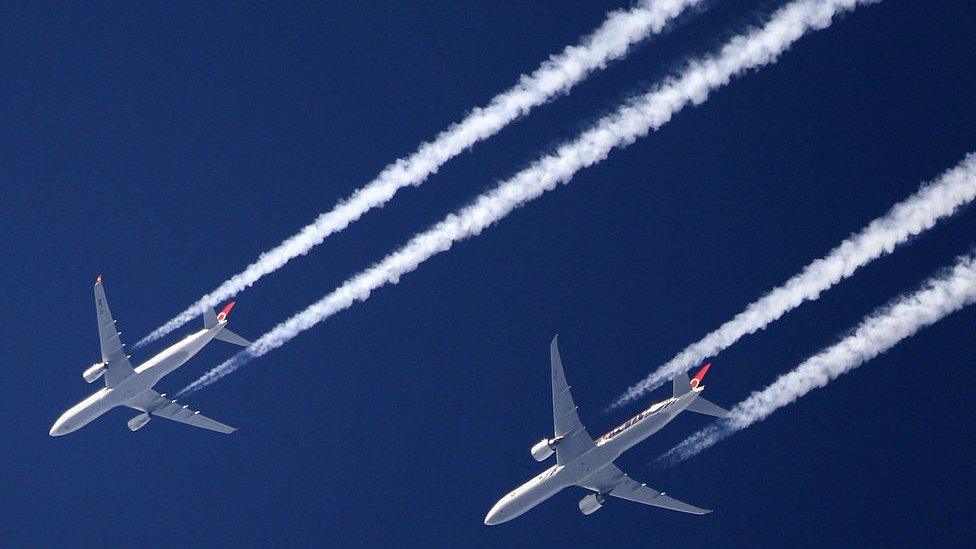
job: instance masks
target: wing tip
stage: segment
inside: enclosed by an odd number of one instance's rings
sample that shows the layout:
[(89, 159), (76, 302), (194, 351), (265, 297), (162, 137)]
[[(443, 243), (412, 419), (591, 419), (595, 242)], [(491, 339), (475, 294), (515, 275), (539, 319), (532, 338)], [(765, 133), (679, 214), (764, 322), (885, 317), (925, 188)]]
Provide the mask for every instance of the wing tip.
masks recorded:
[(100, 285), (102, 282), (103, 276), (102, 274), (98, 274), (95, 280), (95, 285)]

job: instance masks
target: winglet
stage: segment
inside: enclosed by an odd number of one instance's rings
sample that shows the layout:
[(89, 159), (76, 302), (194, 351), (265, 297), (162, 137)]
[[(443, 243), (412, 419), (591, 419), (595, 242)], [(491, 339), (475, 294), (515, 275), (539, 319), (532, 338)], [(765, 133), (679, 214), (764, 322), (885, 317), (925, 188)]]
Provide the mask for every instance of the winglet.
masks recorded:
[(103, 275), (99, 274), (96, 279), (95, 284), (98, 285), (102, 283), (102, 276)]
[(689, 383), (692, 389), (698, 388), (709, 369), (711, 365), (710, 363), (706, 362), (702, 367), (690, 381)]
[(235, 305), (237, 301), (232, 301), (227, 304), (217, 316), (217, 322), (221, 322), (225, 321), (228, 315)]

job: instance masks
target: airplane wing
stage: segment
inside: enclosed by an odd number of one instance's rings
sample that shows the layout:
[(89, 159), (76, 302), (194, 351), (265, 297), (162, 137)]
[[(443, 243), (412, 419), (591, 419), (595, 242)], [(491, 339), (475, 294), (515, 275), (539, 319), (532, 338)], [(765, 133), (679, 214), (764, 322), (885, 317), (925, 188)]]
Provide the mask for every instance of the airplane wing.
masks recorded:
[(635, 502), (681, 512), (700, 515), (710, 513), (711, 510), (703, 509), (680, 501), (668, 496), (632, 479), (612, 463), (585, 479), (579, 486), (604, 494)]
[(595, 445), (579, 418), (576, 405), (570, 392), (570, 388), (565, 377), (558, 348), (558, 335), (551, 342), (552, 397), (554, 428), (554, 437), (560, 440), (555, 445), (556, 459), (558, 464), (568, 463)]
[(227, 434), (233, 433), (236, 429), (200, 414), (200, 412), (192, 410), (186, 405), (182, 406), (175, 400), (168, 399), (154, 390), (149, 389), (137, 395), (125, 405), (128, 407), (145, 412), (155, 416), (165, 418), (193, 426)]
[(107, 366), (104, 376), (107, 387), (113, 387), (131, 375), (134, 371), (131, 365), (123, 343), (120, 338), (121, 333), (117, 331), (115, 322), (110, 311), (102, 282), (102, 278), (99, 274), (94, 287), (94, 291), (102, 360)]

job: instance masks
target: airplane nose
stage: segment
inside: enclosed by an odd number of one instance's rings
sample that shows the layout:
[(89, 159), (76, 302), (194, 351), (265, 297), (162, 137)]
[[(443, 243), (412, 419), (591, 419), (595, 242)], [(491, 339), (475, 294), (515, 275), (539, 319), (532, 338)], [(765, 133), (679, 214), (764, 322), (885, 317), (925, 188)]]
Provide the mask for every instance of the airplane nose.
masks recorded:
[(503, 506), (501, 500), (489, 511), (484, 520), (484, 525), (495, 525), (505, 521), (502, 520), (503, 509), (502, 508)]
[(65, 420), (64, 416), (60, 416), (51, 428), (49, 432), (49, 436), (60, 436), (66, 433), (64, 428)]

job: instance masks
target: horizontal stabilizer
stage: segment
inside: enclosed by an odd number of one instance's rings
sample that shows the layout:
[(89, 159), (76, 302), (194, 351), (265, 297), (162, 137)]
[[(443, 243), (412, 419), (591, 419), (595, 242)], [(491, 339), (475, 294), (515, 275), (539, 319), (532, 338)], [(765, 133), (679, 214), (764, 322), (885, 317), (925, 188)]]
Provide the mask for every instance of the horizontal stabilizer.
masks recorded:
[(723, 408), (701, 397), (698, 397), (693, 400), (686, 410), (695, 412), (706, 415), (722, 418), (728, 417), (729, 412)]
[(225, 328), (218, 332), (214, 338), (227, 342), (238, 345), (243, 347), (247, 347), (251, 345), (251, 342), (233, 332), (226, 328)]

